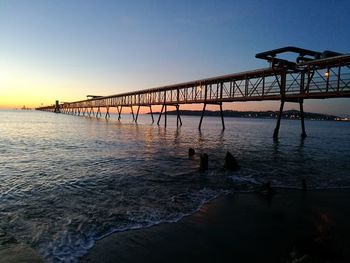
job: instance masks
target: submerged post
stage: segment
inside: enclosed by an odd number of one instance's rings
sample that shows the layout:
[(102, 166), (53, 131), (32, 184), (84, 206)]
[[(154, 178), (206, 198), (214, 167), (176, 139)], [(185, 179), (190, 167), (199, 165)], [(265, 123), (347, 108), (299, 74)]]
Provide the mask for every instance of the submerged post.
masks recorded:
[(285, 103), (284, 100), (281, 100), (280, 110), (279, 112), (277, 121), (273, 136), (274, 139), (277, 139), (278, 137), (280, 125), (281, 118), (283, 113), (284, 103)]
[(303, 102), (303, 100), (300, 100), (299, 105), (300, 103), (300, 108), (301, 120), (301, 124), (302, 132), (301, 136), (303, 139), (307, 137), (305, 130), (304, 117)]

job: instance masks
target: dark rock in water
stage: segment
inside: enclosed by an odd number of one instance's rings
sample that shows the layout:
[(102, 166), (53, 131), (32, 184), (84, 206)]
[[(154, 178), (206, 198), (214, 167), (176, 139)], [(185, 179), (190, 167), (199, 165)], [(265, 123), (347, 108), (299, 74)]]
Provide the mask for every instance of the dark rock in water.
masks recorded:
[(201, 171), (205, 171), (208, 170), (208, 154), (204, 153), (200, 155), (200, 169)]
[(193, 148), (189, 148), (188, 153), (189, 157), (193, 157), (191, 156), (195, 155), (195, 150)]
[(237, 161), (233, 155), (229, 152), (227, 152), (225, 158), (224, 168), (230, 170), (239, 170), (240, 168), (239, 163), (238, 165)]
[(264, 195), (269, 196), (273, 195), (275, 192), (273, 188), (272, 187), (270, 182), (266, 182), (268, 183), (263, 183), (260, 188), (260, 194)]

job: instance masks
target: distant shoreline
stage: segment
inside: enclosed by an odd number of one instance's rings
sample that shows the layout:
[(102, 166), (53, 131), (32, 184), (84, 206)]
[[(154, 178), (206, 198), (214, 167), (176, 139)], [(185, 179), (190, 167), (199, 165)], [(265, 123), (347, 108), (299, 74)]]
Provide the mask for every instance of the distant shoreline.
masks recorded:
[[(224, 117), (252, 118), (267, 119), (276, 119), (278, 115), (279, 111), (241, 111), (223, 110)], [(343, 118), (338, 116), (318, 113), (304, 112), (304, 118), (308, 120), (336, 121), (350, 121), (350, 118)], [(282, 119), (300, 120), (300, 111), (294, 110), (289, 110), (284, 112), (283, 110)], [(185, 116), (200, 116), (203, 112), (200, 110), (180, 110), (180, 115)], [(205, 112), (205, 116), (221, 116), (220, 111), (209, 111), (209, 110)], [(178, 113), (174, 110), (172, 111), (168, 111), (167, 114), (171, 115), (175, 115)], [(154, 114), (159, 114), (159, 112), (154, 112)]]

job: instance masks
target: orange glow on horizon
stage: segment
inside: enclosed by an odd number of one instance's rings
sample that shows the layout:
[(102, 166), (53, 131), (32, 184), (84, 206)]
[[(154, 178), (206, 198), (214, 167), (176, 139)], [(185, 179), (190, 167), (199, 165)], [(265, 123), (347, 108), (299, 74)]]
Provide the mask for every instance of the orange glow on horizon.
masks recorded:
[[(22, 94), (24, 95), (8, 96), (2, 96), (0, 103), (0, 109), (12, 109), (25, 107), (33, 109), (37, 107), (42, 106), (54, 105), (56, 98), (52, 97), (39, 100), (43, 96), (34, 94)], [(266, 111), (270, 110), (274, 111), (278, 110), (279, 106), (279, 102), (275, 101), (266, 101), (264, 102), (246, 102), (224, 103), (223, 106), (223, 110), (244, 111)], [(203, 110), (203, 105), (201, 104), (180, 105), (180, 110)], [(207, 105), (206, 110), (209, 111), (218, 111), (219, 107), (215, 105)], [(141, 107), (139, 113), (142, 114), (146, 114), (150, 112), (149, 107)], [(155, 105), (151, 107), (153, 112), (158, 112), (162, 109), (160, 105)], [(285, 110), (292, 109), (296, 109), (296, 105), (290, 103), (285, 106)], [(131, 113), (131, 107), (123, 107), (122, 113), (126, 114)], [(168, 106), (166, 111), (174, 111), (176, 108), (172, 106)], [(110, 112), (116, 113), (117, 111), (114, 107), (110, 107)], [(137, 110), (137, 106), (134, 106), (133, 110), (136, 115)], [(101, 112), (106, 112), (106, 108), (101, 108)], [(77, 98), (74, 100), (81, 100), (85, 98)], [(68, 101), (74, 101), (73, 99)]]
[[(137, 90), (133, 87), (139, 87), (138, 90), (150, 87), (146, 82), (143, 86), (123, 79), (122, 81), (115, 84), (111, 80), (107, 81), (96, 79), (90, 79), (86, 76), (76, 76), (56, 75), (51, 72), (46, 72), (38, 70), (25, 70), (25, 64), (21, 67), (17, 67), (11, 64), (7, 65), (4, 61), (0, 62), (0, 85), (1, 89), (0, 104), (0, 109), (10, 109), (26, 107), (31, 108), (53, 105), (57, 99), (59, 102), (85, 100), (87, 94), (94, 94), (104, 96), (121, 93), (128, 91)], [(271, 110), (275, 111), (279, 109), (279, 101), (262, 101), (258, 102), (243, 102), (223, 103), (223, 110), (249, 111), (264, 111)], [(326, 100), (321, 102), (316, 103), (310, 102), (305, 103), (305, 111), (331, 114), (338, 115), (335, 102), (334, 110), (329, 108), (331, 100)], [(204, 105), (198, 104), (192, 104), (188, 105), (180, 105), (180, 110), (202, 110)], [(291, 103), (287, 103), (285, 109), (298, 109), (298, 105)], [(140, 114), (144, 114), (149, 112), (149, 107), (140, 107)], [(214, 105), (208, 105), (206, 110), (219, 110), (219, 107)], [(151, 106), (154, 112), (160, 111), (160, 106)], [(122, 113), (131, 113), (130, 108), (124, 108)], [(175, 107), (168, 106), (168, 111), (175, 110)], [(138, 108), (134, 107), (135, 114)], [(115, 87), (123, 87), (123, 89), (119, 89)], [(112, 113), (117, 111), (111, 109)], [(105, 108), (101, 111), (105, 112)], [(202, 87), (197, 87), (198, 90)]]

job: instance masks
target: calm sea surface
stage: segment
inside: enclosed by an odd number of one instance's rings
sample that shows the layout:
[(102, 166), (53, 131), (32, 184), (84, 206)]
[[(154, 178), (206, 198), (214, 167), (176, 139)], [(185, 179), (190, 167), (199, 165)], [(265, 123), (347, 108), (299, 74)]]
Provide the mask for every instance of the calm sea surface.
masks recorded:
[[(11, 238), (31, 246), (50, 262), (75, 262), (100, 238), (113, 232), (145, 227), (162, 222), (173, 222), (195, 211), (205, 202), (226, 191), (252, 191), (261, 183), (270, 181), (276, 187), (300, 188), (302, 179), (306, 179), (308, 188), (350, 187), (350, 123), (338, 122), (306, 121), (307, 137), (303, 142), (300, 137), (300, 121), (282, 120), (279, 142), (271, 139), (276, 120), (226, 118), (226, 130), (222, 133), (220, 118), (208, 117), (204, 119), (201, 134), (197, 128), (199, 117), (183, 117), (183, 126), (177, 130), (175, 116), (168, 116), (168, 129), (151, 124), (149, 115), (140, 115), (139, 124), (133, 124), (129, 115), (123, 115), (120, 123), (115, 116), (108, 120), (32, 111), (0, 111), (0, 241)], [(197, 154), (193, 160), (188, 158), (188, 147), (194, 147), (197, 153), (204, 152), (209, 153), (209, 171), (203, 174), (199, 172), (199, 158)], [(222, 169), (226, 150), (235, 155), (242, 168), (239, 172), (229, 172)]]

